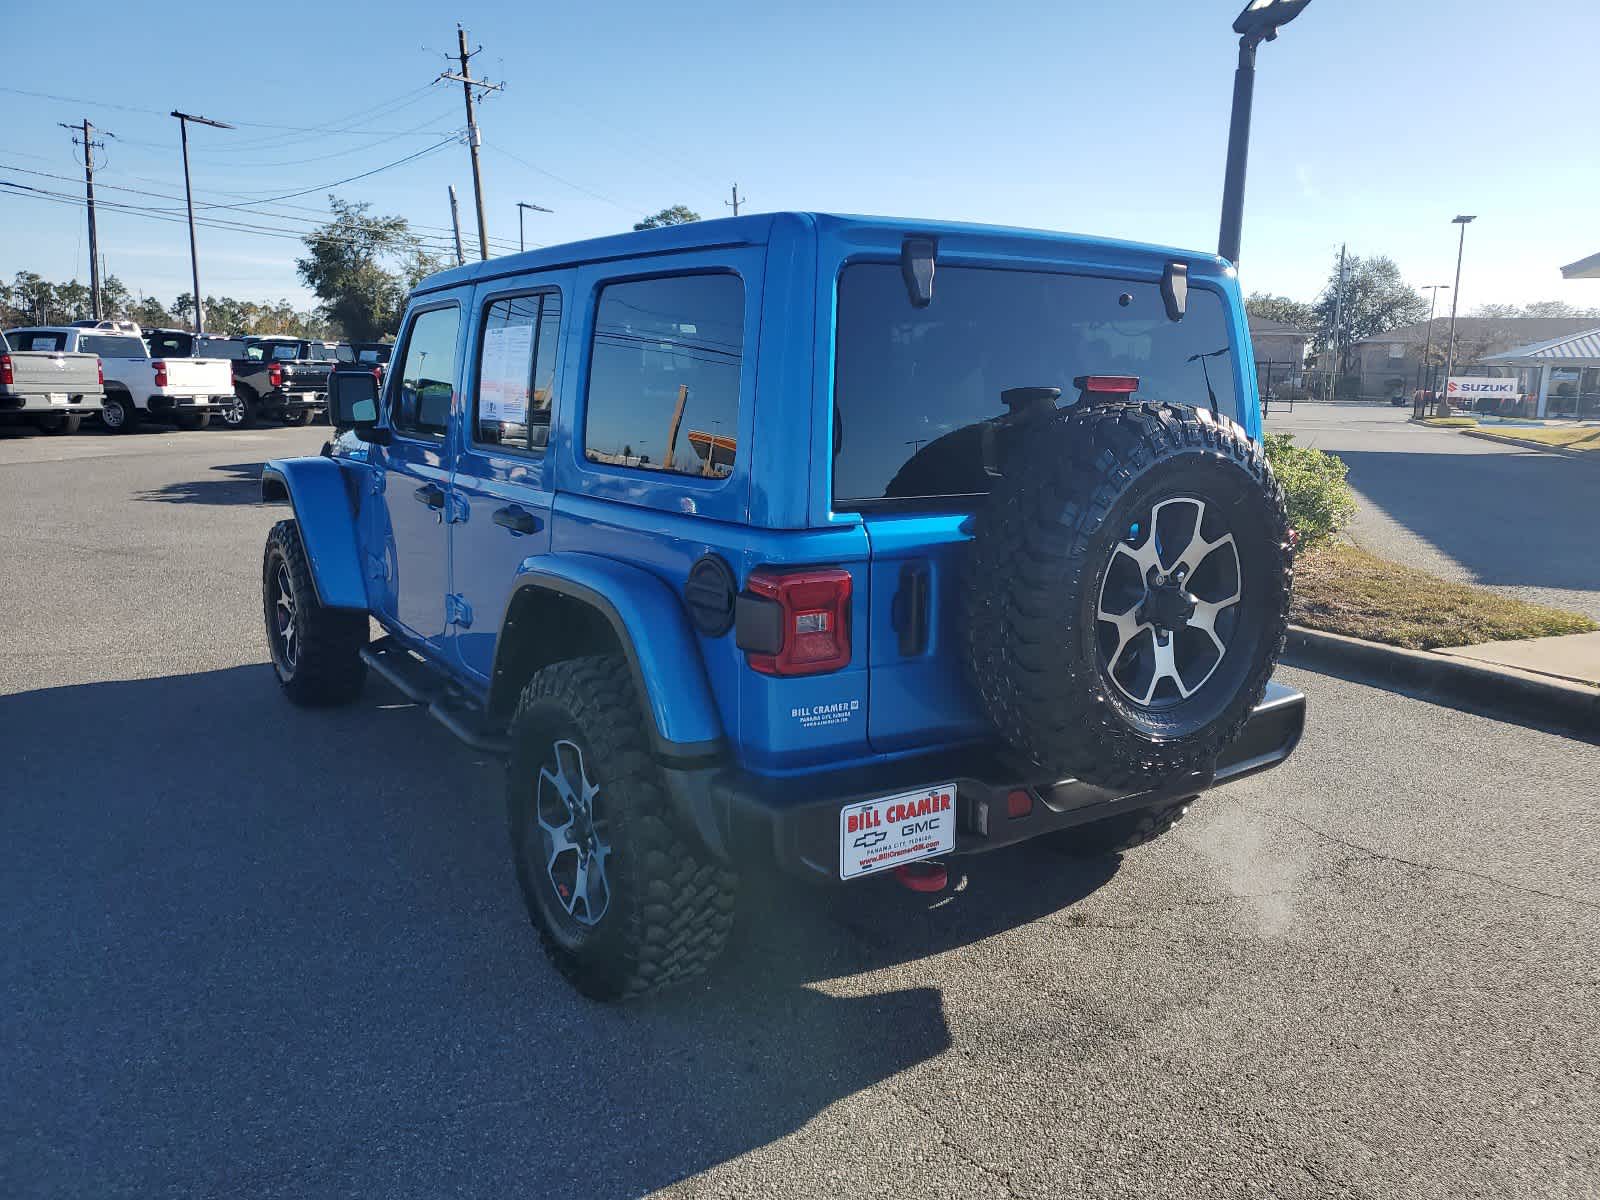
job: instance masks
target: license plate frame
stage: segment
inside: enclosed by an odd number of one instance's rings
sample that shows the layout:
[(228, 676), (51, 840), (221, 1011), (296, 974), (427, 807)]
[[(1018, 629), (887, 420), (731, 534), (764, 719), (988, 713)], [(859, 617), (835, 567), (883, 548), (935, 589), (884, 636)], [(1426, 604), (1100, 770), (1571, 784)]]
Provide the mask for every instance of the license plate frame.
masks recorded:
[(840, 840), (839, 879), (852, 880), (954, 850), (957, 811), (955, 782), (948, 782), (844, 805), (840, 811)]
[(67, 406), (69, 403), (69, 394), (65, 393), (53, 393), (47, 393), (47, 401), (52, 406)]

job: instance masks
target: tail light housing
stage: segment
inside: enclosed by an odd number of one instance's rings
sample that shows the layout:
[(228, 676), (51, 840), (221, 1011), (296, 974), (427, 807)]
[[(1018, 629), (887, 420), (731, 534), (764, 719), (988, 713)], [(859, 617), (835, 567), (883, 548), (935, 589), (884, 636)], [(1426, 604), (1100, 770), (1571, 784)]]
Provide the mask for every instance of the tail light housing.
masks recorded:
[(281, 387), (283, 383), (283, 370), (281, 364), (274, 362), (269, 365), (268, 374), (269, 387), (276, 389)]
[(104, 372), (103, 361), (97, 357), (97, 377), (98, 383), (103, 389), (104, 381)]
[(163, 361), (157, 360), (152, 363), (155, 376), (155, 386), (159, 388), (165, 388), (168, 384), (167, 364)]
[(750, 574), (736, 607), (736, 644), (746, 652), (748, 665), (759, 673), (776, 676), (803, 676), (838, 670), (848, 665), (851, 657), (849, 618), (852, 578), (848, 571), (837, 568), (778, 569), (761, 567)]
[(0, 354), (0, 385), (12, 385), (15, 383), (13, 361), (10, 354)]

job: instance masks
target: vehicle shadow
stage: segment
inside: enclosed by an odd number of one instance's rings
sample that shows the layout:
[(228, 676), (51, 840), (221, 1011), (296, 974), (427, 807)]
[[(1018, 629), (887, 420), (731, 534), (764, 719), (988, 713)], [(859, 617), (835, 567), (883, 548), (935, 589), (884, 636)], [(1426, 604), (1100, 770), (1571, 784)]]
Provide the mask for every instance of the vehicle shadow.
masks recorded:
[(177, 480), (160, 488), (138, 494), (135, 498), (142, 501), (182, 504), (221, 505), (252, 505), (261, 503), (260, 482), (262, 462), (214, 465), (208, 469), (215, 477)]
[(1600, 470), (1592, 463), (1532, 452), (1509, 450), (1505, 453), (1446, 454), (1339, 451), (1349, 470), (1349, 482), (1373, 505), (1465, 567), (1479, 583), (1491, 585), (1526, 585), (1600, 593), (1600, 575), (1585, 548), (1591, 544), (1593, 514), (1600, 509)]
[(916, 896), (882, 881), (834, 893), (773, 886), (751, 896), (730, 962), (706, 980), (653, 1002), (610, 1008), (577, 997), (544, 961), (517, 894), (507, 852), (502, 775), (376, 681), (353, 707), (311, 713), (285, 704), (265, 664), (181, 676), (57, 687), (0, 697), (0, 725), (9, 733), (0, 834), (9, 849), (0, 902), (8, 917), (0, 961), (0, 1053), (8, 1068), (0, 1124), (13, 1132), (11, 1192), (62, 1194), (526, 1194), (639, 1197), (796, 1132), (841, 1100), (944, 1053), (952, 1043), (937, 988), (862, 984), (861, 974), (962, 945), (1071, 904), (1112, 877), (1115, 859), (1078, 865), (1052, 856), (1021, 871), (1007, 853), (976, 861), (962, 892)]

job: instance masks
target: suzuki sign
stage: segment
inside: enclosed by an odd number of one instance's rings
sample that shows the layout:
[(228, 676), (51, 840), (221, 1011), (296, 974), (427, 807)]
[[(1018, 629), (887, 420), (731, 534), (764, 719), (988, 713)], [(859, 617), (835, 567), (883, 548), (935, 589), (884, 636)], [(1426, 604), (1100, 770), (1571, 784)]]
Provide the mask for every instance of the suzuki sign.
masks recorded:
[(1447, 396), (1450, 401), (1465, 405), (1481, 398), (1499, 399), (1515, 399), (1521, 394), (1516, 378), (1450, 377), (1447, 384)]

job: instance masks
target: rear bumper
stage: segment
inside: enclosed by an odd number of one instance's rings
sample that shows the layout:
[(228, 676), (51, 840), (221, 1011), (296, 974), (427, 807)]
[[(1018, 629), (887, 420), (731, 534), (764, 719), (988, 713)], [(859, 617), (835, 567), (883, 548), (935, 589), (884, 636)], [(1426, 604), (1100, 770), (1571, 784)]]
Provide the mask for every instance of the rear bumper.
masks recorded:
[(47, 415), (51, 413), (91, 413), (100, 411), (103, 406), (103, 392), (90, 393), (66, 393), (67, 401), (64, 405), (50, 402), (48, 394), (38, 393), (0, 395), (0, 412), (23, 413), (30, 415)]
[(260, 402), (262, 408), (275, 411), (302, 411), (308, 409), (320, 410), (326, 408), (326, 392), (317, 391), (291, 392), (277, 391), (265, 394)]
[[(847, 804), (954, 781), (958, 790), (955, 856), (986, 852), (1063, 829), (1127, 812), (1189, 800), (1210, 788), (1271, 768), (1286, 759), (1298, 743), (1304, 728), (1305, 697), (1292, 689), (1273, 683), (1239, 737), (1210, 769), (1175, 777), (1152, 789), (1122, 793), (1073, 779), (1048, 783), (1030, 779), (1023, 765), (996, 750), (964, 748), (848, 770), (781, 778), (755, 775), (736, 768), (667, 771), (668, 781), (681, 817), (695, 829), (714, 855), (743, 867), (773, 866), (817, 882), (838, 882), (840, 810)], [(1027, 816), (1008, 817), (1008, 793), (1026, 789), (1034, 800)]]
[(167, 414), (182, 414), (220, 412), (233, 406), (235, 399), (231, 393), (224, 395), (198, 396), (150, 396), (147, 402), (148, 410), (152, 415)]

